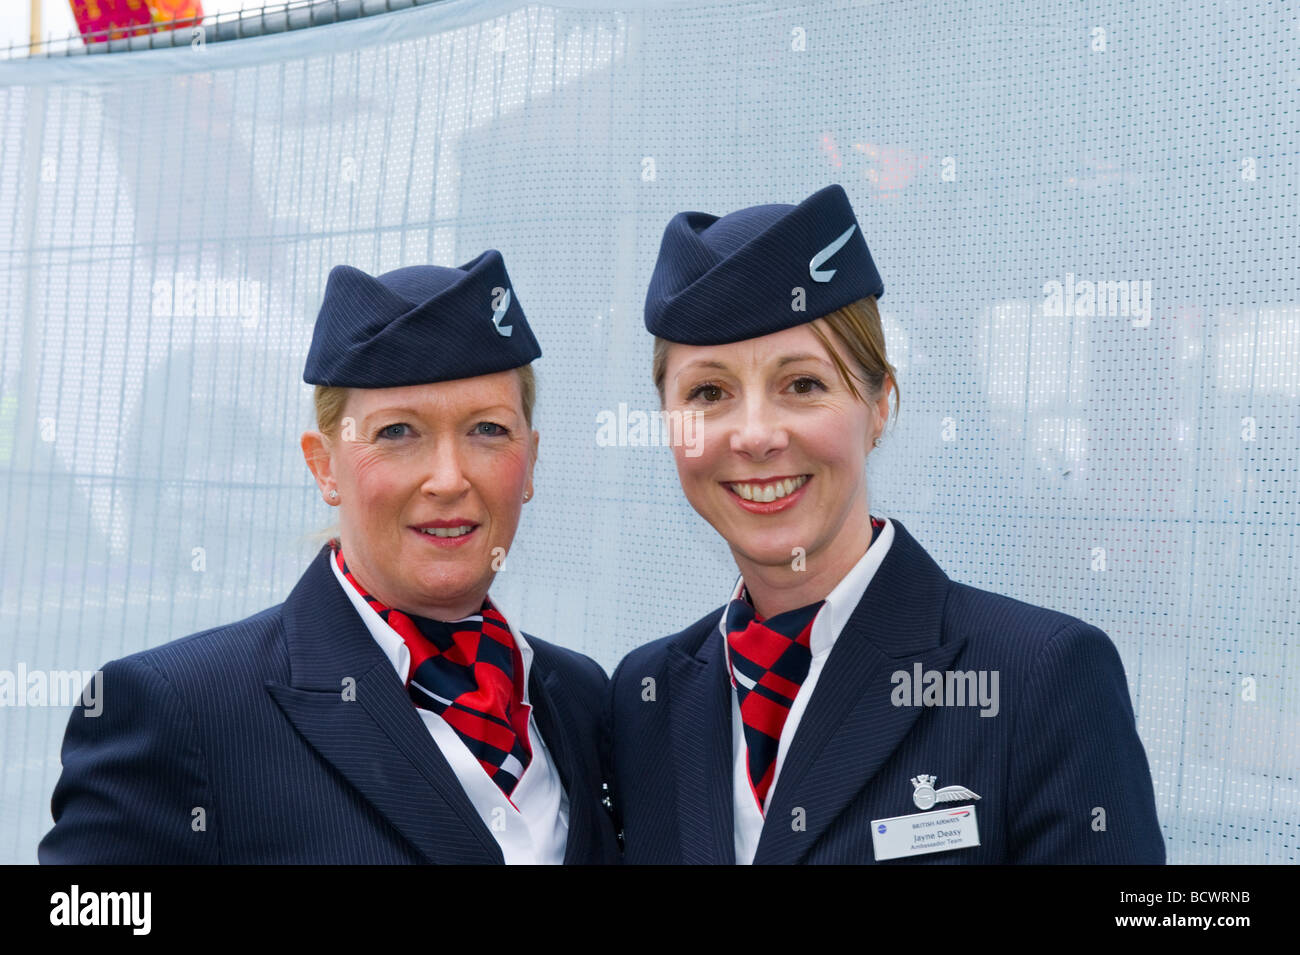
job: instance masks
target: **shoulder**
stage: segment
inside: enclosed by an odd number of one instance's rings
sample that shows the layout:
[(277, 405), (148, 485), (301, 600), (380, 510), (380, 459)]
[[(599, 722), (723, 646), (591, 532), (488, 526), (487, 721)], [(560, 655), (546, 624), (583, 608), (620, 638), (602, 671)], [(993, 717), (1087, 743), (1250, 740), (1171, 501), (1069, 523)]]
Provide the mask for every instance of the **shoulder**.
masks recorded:
[(1090, 646), (1114, 646), (1104, 632), (1083, 620), (1069, 614), (961, 583), (952, 582), (944, 608), (943, 624), (946, 638), (959, 635), (970, 645), (1015, 656), (1035, 656), (1053, 642), (1075, 642)]
[[(1121, 712), (1132, 712), (1126, 671), (1116, 644), (1104, 630), (1075, 616), (954, 582), (943, 613), (943, 641), (960, 640), (964, 643), (956, 664), (965, 670), (984, 670), (998, 675), (1009, 711), (1020, 712), (1026, 707), (1066, 709), (1088, 698), (1108, 700)], [(1033, 724), (1017, 720), (1017, 725), (1028, 728)]]
[(895, 530), (894, 544), (885, 561), (895, 563), (893, 589), (899, 590), (899, 598), (914, 604), (935, 599), (941, 606), (938, 616), (942, 643), (963, 642), (962, 659), (965, 664), (1000, 670), (1004, 679), (1027, 674), (1036, 662), (1049, 664), (1054, 654), (1046, 651), (1070, 647), (1075, 652), (1121, 669), (1118, 652), (1109, 637), (1100, 629), (1075, 616), (953, 580), (947, 576), (899, 520), (891, 519)]
[(215, 682), (227, 685), (237, 677), (282, 678), (288, 673), (288, 660), (283, 638), (282, 608), (281, 604), (260, 611), (236, 622), (206, 629), (152, 648), (129, 655), (106, 665), (105, 669), (151, 669), (170, 682), (187, 684), (194, 680), (213, 681), (214, 675), (221, 675)]
[[(42, 842), (37, 853), (42, 862), (141, 864), (157, 862), (216, 862), (221, 852), (216, 838), (191, 842), (189, 825), (169, 826), (158, 823), (178, 807), (213, 807), (222, 792), (219, 753), (241, 737), (236, 728), (259, 698), (265, 701), (264, 680), (287, 673), (278, 605), (234, 623), (204, 631), (110, 661), (95, 672), (69, 717), (61, 749), (62, 772), (50, 801), (55, 825)], [(255, 749), (240, 754), (256, 760)]]

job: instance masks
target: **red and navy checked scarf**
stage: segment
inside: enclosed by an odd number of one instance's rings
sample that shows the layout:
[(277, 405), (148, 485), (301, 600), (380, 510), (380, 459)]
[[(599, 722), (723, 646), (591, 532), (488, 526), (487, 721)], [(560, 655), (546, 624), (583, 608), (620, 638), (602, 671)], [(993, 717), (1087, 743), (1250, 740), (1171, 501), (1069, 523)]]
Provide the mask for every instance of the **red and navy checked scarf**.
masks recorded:
[[(796, 696), (809, 671), (811, 662), (810, 635), (816, 617), (825, 601), (821, 601), (765, 619), (758, 616), (746, 589), (742, 587), (741, 596), (730, 603), (725, 612), (725, 628), (732, 685), (736, 688), (746, 746), (747, 775), (751, 790), (761, 813), (775, 774), (775, 766), (781, 734)], [(884, 526), (884, 522), (872, 517), (872, 545)]]
[(509, 798), (532, 758), (528, 733), (530, 706), (523, 702), (523, 660), (506, 620), (486, 597), (479, 614), (449, 623), (388, 608), (367, 592), (348, 569), (337, 538), (329, 542), (340, 571), (377, 614), (403, 639), (411, 655), (406, 684), (414, 705), (438, 713), (452, 727), (491, 778)]

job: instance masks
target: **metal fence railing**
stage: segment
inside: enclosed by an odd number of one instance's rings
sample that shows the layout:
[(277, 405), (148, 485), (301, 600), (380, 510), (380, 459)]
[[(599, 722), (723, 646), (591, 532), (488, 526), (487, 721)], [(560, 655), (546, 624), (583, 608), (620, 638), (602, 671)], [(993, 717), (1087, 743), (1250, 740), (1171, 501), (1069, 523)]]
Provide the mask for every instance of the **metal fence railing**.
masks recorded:
[(116, 26), (86, 33), (71, 32), (61, 37), (51, 36), (21, 45), (12, 43), (0, 48), (0, 55), (6, 59), (114, 53), (161, 48), (180, 47), (234, 40), (307, 28), (430, 4), (441, 0), (287, 0), (283, 2), (202, 16), (136, 25)]

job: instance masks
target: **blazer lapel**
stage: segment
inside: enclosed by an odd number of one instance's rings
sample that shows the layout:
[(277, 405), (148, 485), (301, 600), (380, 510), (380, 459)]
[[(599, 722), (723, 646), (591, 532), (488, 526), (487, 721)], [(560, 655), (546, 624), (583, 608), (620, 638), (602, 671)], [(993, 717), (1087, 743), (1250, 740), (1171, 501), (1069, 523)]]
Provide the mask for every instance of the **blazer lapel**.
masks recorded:
[(590, 861), (594, 851), (593, 834), (599, 821), (595, 816), (598, 794), (587, 789), (589, 781), (598, 777), (598, 771), (583, 765), (576, 741), (569, 736), (568, 727), (575, 725), (570, 714), (564, 707), (564, 693), (554, 670), (540, 677), (536, 649), (529, 684), (529, 691), (533, 714), (544, 741), (553, 759), (569, 799), (568, 833), (564, 860), (565, 864), (580, 864)]
[[(920, 716), (921, 707), (892, 705), (892, 673), (901, 669), (911, 673), (918, 662), (924, 670), (944, 670), (964, 645), (964, 638), (941, 644), (941, 620), (949, 579), (897, 520), (893, 520), (895, 536), (889, 551), (831, 651), (792, 742), (769, 807), (754, 863), (798, 863), (855, 795), (864, 788)], [(795, 828), (794, 820), (801, 819), (804, 828)]]
[(699, 651), (694, 656), (673, 645), (668, 661), (669, 685), (665, 688), (670, 697), (670, 729), (678, 805), (677, 817), (683, 863), (728, 864), (735, 863), (731, 689), (716, 619), (706, 631)]
[[(503, 863), (501, 851), (422, 721), (390, 663), (357, 614), (328, 565), (330, 550), (325, 546), (286, 600), (283, 614), (292, 685), (268, 681), (267, 690), (304, 739), (341, 774), (431, 863)], [(355, 695), (345, 693), (355, 683)]]

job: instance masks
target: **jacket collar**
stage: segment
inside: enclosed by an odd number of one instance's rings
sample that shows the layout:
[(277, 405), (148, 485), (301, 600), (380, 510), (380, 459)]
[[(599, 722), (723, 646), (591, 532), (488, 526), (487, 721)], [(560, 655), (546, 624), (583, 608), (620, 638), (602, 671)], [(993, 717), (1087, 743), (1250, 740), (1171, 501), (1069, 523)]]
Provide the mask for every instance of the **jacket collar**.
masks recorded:
[(291, 676), (287, 685), (268, 681), (268, 691), (301, 735), (409, 840), (429, 862), (502, 863), (503, 854), (417, 713), (391, 663), (367, 629), (329, 567), (330, 549), (324, 546), (281, 607)]

